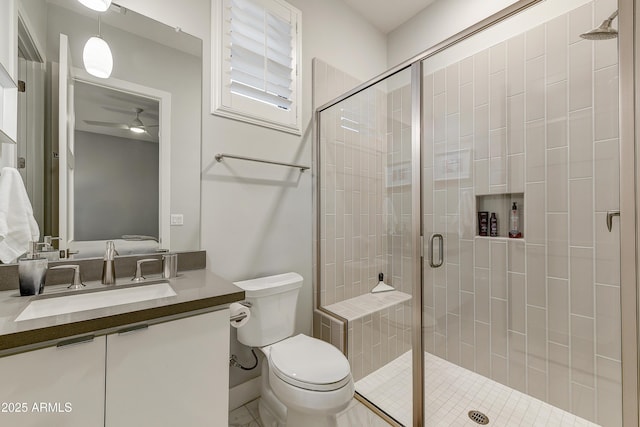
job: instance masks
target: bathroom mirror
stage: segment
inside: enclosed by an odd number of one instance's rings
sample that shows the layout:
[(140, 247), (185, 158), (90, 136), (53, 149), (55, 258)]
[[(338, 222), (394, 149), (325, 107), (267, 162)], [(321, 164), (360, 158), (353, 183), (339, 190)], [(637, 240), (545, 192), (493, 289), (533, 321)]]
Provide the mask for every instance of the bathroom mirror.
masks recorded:
[[(120, 255), (151, 252), (161, 249), (175, 251), (199, 249), (200, 163), (202, 84), (202, 40), (113, 3), (107, 12), (99, 13), (84, 7), (76, 0), (18, 0), (19, 28), (19, 79), (25, 81), (27, 90), (19, 95), (18, 168), (25, 182), (42, 236), (61, 236), (60, 247), (82, 258), (103, 255), (106, 240), (115, 240)], [(113, 70), (109, 78), (101, 79), (88, 74), (83, 67), (83, 48), (89, 38), (99, 34), (109, 44), (113, 58)], [(132, 131), (135, 123), (143, 123), (144, 133), (136, 134)], [(68, 47), (60, 49), (64, 38)]]

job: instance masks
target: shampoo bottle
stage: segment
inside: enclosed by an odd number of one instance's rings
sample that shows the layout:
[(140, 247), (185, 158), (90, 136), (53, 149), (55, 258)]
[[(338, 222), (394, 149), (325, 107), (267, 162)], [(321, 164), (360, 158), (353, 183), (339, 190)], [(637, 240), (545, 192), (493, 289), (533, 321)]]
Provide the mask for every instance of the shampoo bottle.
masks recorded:
[(497, 237), (498, 235), (498, 222), (495, 211), (491, 213), (490, 222), (490, 236), (493, 237)]
[(510, 219), (509, 238), (518, 238), (522, 236), (521, 232), (519, 230), (519, 218), (517, 206), (517, 202), (513, 202), (512, 207), (510, 214)]
[(21, 295), (24, 296), (41, 294), (44, 288), (48, 262), (46, 258), (41, 258), (38, 253), (38, 242), (29, 242), (29, 248), (26, 256), (18, 260), (19, 286)]

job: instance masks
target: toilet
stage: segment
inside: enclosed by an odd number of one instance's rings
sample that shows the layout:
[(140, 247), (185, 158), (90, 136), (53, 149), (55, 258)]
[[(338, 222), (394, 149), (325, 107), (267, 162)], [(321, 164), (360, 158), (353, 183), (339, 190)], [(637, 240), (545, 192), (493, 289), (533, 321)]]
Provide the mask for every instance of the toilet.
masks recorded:
[(353, 397), (355, 388), (347, 359), (339, 350), (329, 343), (301, 334), (293, 336), (297, 301), (303, 278), (296, 272), (277, 275), (238, 282), (234, 284), (245, 291), (246, 301), (250, 306), (251, 316), (248, 322), (237, 330), (238, 341), (247, 346), (260, 348), (265, 357), (262, 364), (261, 395), (259, 410), (261, 421), (265, 427), (321, 427), (336, 426), (336, 414), (347, 408)]

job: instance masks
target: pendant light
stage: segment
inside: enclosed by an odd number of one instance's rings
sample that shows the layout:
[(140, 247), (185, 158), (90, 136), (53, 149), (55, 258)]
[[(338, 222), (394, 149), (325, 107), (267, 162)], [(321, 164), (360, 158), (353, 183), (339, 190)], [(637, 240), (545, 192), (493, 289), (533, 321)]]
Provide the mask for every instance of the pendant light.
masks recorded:
[(99, 29), (98, 36), (91, 37), (85, 44), (83, 52), (83, 61), (86, 71), (90, 74), (100, 78), (108, 78), (111, 74), (113, 66), (113, 57), (109, 46), (105, 40), (101, 38), (100, 21), (100, 17), (98, 17)]
[(89, 8), (99, 12), (103, 12), (107, 10), (110, 6), (111, 4), (111, 0), (78, 0), (80, 3)]

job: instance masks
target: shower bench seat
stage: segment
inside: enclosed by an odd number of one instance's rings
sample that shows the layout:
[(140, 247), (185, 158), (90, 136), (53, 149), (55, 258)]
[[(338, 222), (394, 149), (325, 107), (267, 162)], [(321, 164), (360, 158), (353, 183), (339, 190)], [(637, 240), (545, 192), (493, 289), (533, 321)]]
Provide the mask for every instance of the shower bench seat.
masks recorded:
[(398, 291), (390, 291), (378, 293), (369, 293), (361, 295), (323, 307), (329, 311), (349, 321), (352, 321), (402, 303), (411, 300), (411, 295)]
[(340, 323), (346, 332), (347, 355), (355, 382), (400, 356), (411, 348), (411, 296), (398, 290), (374, 294), (368, 293), (323, 307), (325, 311), (331, 312), (337, 316), (330, 321)]

